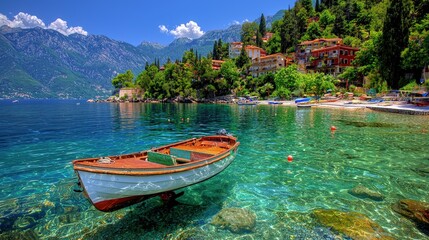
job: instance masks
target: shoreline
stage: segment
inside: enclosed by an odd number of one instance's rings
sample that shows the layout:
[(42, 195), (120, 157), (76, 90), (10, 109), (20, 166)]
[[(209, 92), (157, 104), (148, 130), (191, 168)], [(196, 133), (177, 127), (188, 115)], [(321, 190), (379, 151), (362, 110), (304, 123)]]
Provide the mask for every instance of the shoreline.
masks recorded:
[[(429, 115), (429, 106), (425, 106), (423, 107), (408, 103), (399, 101), (387, 101), (379, 103), (369, 103), (365, 101), (347, 100), (339, 100), (332, 102), (318, 102), (310, 103), (311, 107), (322, 108), (328, 108), (333, 109), (337, 108), (347, 110), (365, 109), (369, 109), (375, 111), (395, 113), (413, 115)], [(278, 101), (281, 103), (280, 106), (298, 106), (294, 101)], [(264, 100), (259, 102), (259, 104), (264, 105), (269, 105), (268, 100)]]
[[(321, 108), (338, 109), (347, 110), (368, 109), (374, 111), (387, 112), (400, 114), (413, 115), (424, 115), (429, 116), (429, 106), (417, 106), (414, 104), (408, 103), (404, 101), (386, 101), (378, 103), (371, 103), (366, 101), (356, 100), (350, 100), (324, 101), (323, 100), (319, 102), (314, 102), (303, 104), (304, 106), (308, 104), (308, 108)], [(88, 101), (89, 102), (93, 102), (100, 103), (104, 102), (109, 103), (187, 103), (196, 104), (200, 103), (213, 104), (236, 104), (236, 102), (223, 100), (214, 100), (202, 102), (191, 101), (187, 102), (171, 101), (140, 101), (136, 102), (128, 101), (108, 101), (104, 100), (100, 101)], [(276, 101), (280, 104), (270, 104), (268, 100), (261, 100), (256, 104), (251, 106), (260, 105), (287, 106), (292, 107), (299, 107), (293, 100), (283, 101)]]

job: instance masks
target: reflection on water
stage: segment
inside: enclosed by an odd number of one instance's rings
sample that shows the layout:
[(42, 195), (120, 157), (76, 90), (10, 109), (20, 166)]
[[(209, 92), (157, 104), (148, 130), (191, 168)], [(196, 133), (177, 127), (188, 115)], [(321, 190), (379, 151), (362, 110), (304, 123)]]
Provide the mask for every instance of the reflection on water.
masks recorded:
[[(0, 188), (0, 238), (45, 239), (53, 237), (96, 239), (106, 238), (133, 239), (188, 239), (223, 239), (242, 238), (265, 239), (335, 239), (336, 233), (316, 221), (312, 212), (316, 209), (330, 209), (363, 213), (397, 239), (426, 239), (427, 235), (421, 232), (409, 221), (392, 211), (391, 205), (399, 199), (407, 198), (427, 202), (429, 162), (428, 119), (424, 116), (412, 116), (379, 113), (366, 110), (300, 109), (284, 106), (253, 106), (182, 104), (94, 104), (82, 103), (78, 105), (74, 101), (42, 102), (21, 102), (15, 105), (0, 103), (0, 171), (2, 188)], [(188, 138), (212, 134), (223, 127), (238, 137), (241, 144), (236, 160), (224, 172), (205, 182), (183, 189), (185, 193), (179, 200), (180, 204), (165, 206), (156, 198), (134, 206), (111, 213), (103, 213), (96, 210), (78, 193), (73, 192), (76, 182), (70, 161), (77, 158), (110, 155), (138, 151)], [(257, 215), (255, 232), (233, 233), (211, 224), (212, 218), (224, 208), (242, 208), (250, 210)], [(359, 198), (348, 192), (358, 184), (384, 195), (384, 201)], [(288, 154), (293, 156), (293, 162), (286, 161)], [(331, 126), (337, 126), (335, 133), (330, 130)]]

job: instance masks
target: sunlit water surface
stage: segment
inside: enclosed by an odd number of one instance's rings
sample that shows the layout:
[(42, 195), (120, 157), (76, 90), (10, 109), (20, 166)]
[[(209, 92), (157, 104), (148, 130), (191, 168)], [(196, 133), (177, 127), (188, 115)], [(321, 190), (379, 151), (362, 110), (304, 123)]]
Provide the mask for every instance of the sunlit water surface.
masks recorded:
[[(366, 215), (397, 239), (428, 239), (412, 223), (391, 210), (391, 204), (405, 198), (428, 202), (428, 171), (418, 171), (429, 168), (429, 117), (372, 112), (368, 110), (314, 109), (300, 109), (284, 106), (253, 106), (182, 104), (131, 104), (87, 103), (83, 101), (21, 101), (17, 103), (3, 100), (0, 104), (0, 238), (53, 239), (57, 238), (76, 239), (182, 239), (190, 236), (197, 239), (335, 239), (335, 233), (316, 223), (311, 214), (313, 209), (332, 209), (358, 212)], [(76, 193), (76, 180), (71, 163), (73, 159), (97, 156), (115, 155), (139, 151), (185, 139), (211, 134), (223, 128), (236, 135), (241, 143), (238, 154), (232, 165), (211, 180), (183, 189), (185, 195), (179, 198), (180, 205), (166, 206), (157, 198), (111, 213), (98, 212), (80, 193)], [(255, 232), (234, 233), (209, 224), (221, 208), (246, 208), (257, 215)], [(360, 184), (384, 195), (385, 199), (379, 202), (352, 196), (347, 191)], [(293, 162), (286, 161), (288, 154), (293, 156)], [(338, 127), (334, 133), (329, 130), (332, 125)]]

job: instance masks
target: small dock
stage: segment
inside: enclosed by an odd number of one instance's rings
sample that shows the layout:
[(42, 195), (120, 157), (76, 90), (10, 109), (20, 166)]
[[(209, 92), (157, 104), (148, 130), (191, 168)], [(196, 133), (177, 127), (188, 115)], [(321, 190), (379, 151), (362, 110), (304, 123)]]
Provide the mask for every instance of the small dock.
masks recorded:
[(424, 107), (420, 107), (413, 104), (403, 104), (405, 105), (400, 105), (380, 106), (381, 105), (365, 106), (369, 109), (376, 111), (388, 112), (412, 115), (429, 115), (429, 106)]

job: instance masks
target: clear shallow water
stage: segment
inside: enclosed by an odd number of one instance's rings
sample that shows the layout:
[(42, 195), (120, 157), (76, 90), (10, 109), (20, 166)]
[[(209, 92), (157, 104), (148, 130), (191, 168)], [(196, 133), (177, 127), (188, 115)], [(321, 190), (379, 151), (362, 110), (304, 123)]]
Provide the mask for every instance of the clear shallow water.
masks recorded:
[[(317, 224), (311, 216), (311, 211), (320, 208), (364, 213), (398, 239), (428, 239), (413, 224), (392, 211), (391, 204), (403, 198), (429, 202), (428, 174), (418, 170), (429, 169), (429, 120), (427, 116), (413, 116), (373, 112), (368, 110), (314, 109), (299, 109), (283, 106), (257, 106), (170, 104), (122, 104), (88, 103), (76, 101), (22, 101), (14, 104), (3, 101), (0, 106), (0, 239), (9, 237), (13, 234), (19, 238), (48, 239), (58, 237), (70, 239), (163, 239), (185, 238), (191, 236), (195, 239), (234, 239), (238, 238), (261, 239), (334, 239), (335, 235), (328, 229)], [(224, 127), (240, 139), (241, 144), (238, 155), (232, 165), (219, 175), (205, 182), (184, 189), (186, 194), (178, 199), (182, 204), (172, 207), (165, 206), (156, 198), (113, 213), (103, 213), (94, 209), (81, 194), (73, 191), (76, 181), (70, 160), (78, 158), (119, 154), (138, 151), (188, 138), (214, 133)], [(217, 228), (209, 223), (221, 209), (230, 207), (247, 208), (257, 215), (256, 232), (239, 234)], [(384, 201), (377, 202), (352, 196), (346, 191), (360, 184), (385, 195)], [(333, 124), (339, 129), (333, 134), (329, 129)], [(290, 164), (286, 158), (291, 154), (295, 159)]]

